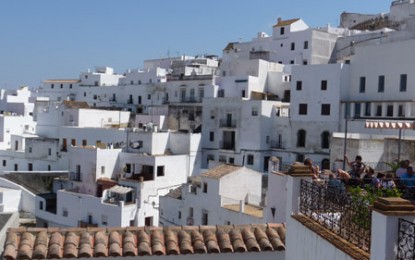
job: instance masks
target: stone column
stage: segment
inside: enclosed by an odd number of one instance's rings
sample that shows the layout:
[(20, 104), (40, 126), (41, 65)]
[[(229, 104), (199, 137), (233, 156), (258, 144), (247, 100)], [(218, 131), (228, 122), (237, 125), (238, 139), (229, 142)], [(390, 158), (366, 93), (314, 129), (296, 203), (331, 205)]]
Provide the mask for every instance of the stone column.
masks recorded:
[(412, 223), (415, 223), (415, 206), (410, 201), (400, 198), (378, 198), (374, 204), (372, 213), (371, 236), (371, 259), (397, 259), (398, 249), (399, 218), (403, 219)]

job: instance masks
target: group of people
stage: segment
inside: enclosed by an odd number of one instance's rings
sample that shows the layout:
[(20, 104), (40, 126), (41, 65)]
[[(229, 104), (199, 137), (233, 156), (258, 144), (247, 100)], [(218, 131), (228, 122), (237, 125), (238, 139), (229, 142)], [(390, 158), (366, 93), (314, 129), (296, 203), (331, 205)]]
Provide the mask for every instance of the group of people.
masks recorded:
[[(354, 161), (350, 161), (347, 155), (345, 155), (344, 159), (350, 170), (346, 171), (342, 169), (337, 169), (337, 177), (334, 173), (329, 174), (328, 187), (336, 187), (336, 189), (345, 189), (340, 187), (344, 187), (344, 185), (349, 185), (353, 186), (362, 185), (367, 185), (379, 189), (392, 189), (398, 187), (411, 188), (415, 188), (415, 177), (414, 170), (410, 164), (409, 160), (400, 161), (400, 167), (396, 170), (395, 174), (391, 173), (375, 173), (374, 169), (365, 165), (362, 161), (362, 156), (358, 155), (356, 156)], [(304, 160), (304, 165), (308, 166), (313, 175), (313, 179), (319, 179), (319, 174), (320, 170), (318, 166), (313, 166), (312, 160), (308, 158)]]

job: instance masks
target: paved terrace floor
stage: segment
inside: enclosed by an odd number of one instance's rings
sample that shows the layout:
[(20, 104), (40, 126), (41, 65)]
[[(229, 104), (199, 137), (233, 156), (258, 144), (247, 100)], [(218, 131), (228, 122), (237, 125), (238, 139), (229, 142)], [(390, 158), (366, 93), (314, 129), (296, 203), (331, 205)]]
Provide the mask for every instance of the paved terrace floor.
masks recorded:
[[(247, 214), (256, 217), (260, 218), (263, 217), (263, 208), (261, 208), (261, 207), (248, 204), (245, 204), (244, 212), (242, 213)], [(225, 205), (221, 207), (223, 208), (237, 212), (240, 212), (240, 205), (238, 204), (228, 204), (230, 205)]]

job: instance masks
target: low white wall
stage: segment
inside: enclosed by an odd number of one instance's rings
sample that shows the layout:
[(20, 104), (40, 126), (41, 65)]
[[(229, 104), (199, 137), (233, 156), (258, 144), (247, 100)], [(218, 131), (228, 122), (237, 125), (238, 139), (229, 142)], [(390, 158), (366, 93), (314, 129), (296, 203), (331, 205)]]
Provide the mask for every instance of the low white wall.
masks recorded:
[[(348, 260), (354, 259), (337, 248), (326, 240), (293, 218), (289, 218), (287, 224), (286, 251), (286, 260), (313, 259), (325, 259)], [(298, 250), (300, 246), (301, 250)]]
[(19, 210), (35, 214), (35, 207), (36, 195), (30, 191), (23, 187), (19, 185), (4, 178), (0, 178), (0, 187), (3, 187), (13, 189), (17, 189), (22, 191), (19, 206)]

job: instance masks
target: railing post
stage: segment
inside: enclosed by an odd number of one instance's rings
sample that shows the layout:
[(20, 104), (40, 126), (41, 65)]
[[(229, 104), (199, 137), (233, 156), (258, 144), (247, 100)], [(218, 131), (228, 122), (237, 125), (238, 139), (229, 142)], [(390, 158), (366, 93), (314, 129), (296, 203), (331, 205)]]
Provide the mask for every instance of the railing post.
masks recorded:
[(410, 201), (400, 198), (378, 198), (373, 207), (371, 230), (371, 259), (397, 259), (398, 250), (399, 217), (413, 223), (415, 222), (415, 206)]
[[(287, 175), (287, 185), (286, 216), (287, 230), (290, 230), (290, 227), (295, 227), (295, 220), (290, 216), (294, 215), (299, 214), (300, 210), (301, 179), (302, 180), (312, 181), (312, 174), (309, 168), (303, 164), (296, 162), (290, 166), (290, 170), (286, 173)], [(296, 232), (287, 232), (286, 237), (286, 252), (295, 252), (295, 250), (298, 250), (299, 245), (289, 241), (296, 241), (295, 235), (297, 236)], [(286, 258), (288, 260), (295, 260), (287, 253)]]

